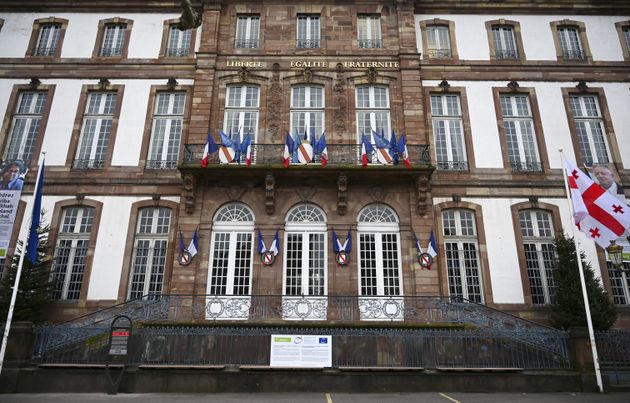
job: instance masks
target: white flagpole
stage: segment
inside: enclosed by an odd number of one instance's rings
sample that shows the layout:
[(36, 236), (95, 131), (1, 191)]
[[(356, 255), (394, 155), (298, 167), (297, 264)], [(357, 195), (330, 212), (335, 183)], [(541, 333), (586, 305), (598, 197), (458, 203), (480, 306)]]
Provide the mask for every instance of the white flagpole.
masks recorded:
[(581, 257), (580, 242), (576, 239), (573, 218), (573, 203), (572, 205), (570, 190), (568, 184), (566, 169), (564, 162), (563, 150), (560, 148), (559, 150), (563, 168), (562, 171), (566, 193), (571, 215), (570, 220), (571, 235), (573, 237), (576, 250), (578, 264), (582, 291), (589, 335), (597, 383), (600, 393), (604, 392), (600, 366), (592, 321), (586, 286)]
[[(27, 241), (23, 241), (20, 257), (17, 269), (16, 276), (13, 288), (12, 296), (7, 316), (5, 328), (0, 351), (0, 374), (1, 374), (4, 362), (10, 329), (12, 321), (20, 279), (22, 271), (24, 259), (26, 253)], [(33, 193), (33, 203), (34, 203), (40, 180), (40, 173), (41, 167), (45, 164), (41, 163), (38, 171), (35, 186)], [(34, 216), (31, 214), (27, 228), (26, 240), (28, 240), (31, 224)], [(45, 156), (46, 152), (42, 152), (43, 156), (42, 161), (45, 161)]]

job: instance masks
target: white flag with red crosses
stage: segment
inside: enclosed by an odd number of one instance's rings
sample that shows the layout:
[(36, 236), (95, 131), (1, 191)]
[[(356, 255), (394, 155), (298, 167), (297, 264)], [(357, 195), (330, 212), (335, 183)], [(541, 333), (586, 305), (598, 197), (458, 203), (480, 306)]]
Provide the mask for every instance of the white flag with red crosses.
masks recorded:
[(621, 237), (630, 226), (630, 208), (616, 197), (602, 188), (586, 174), (565, 159), (565, 167), (572, 201), (574, 221), (580, 230), (590, 239), (594, 241), (602, 248), (606, 248), (610, 245), (610, 241)]

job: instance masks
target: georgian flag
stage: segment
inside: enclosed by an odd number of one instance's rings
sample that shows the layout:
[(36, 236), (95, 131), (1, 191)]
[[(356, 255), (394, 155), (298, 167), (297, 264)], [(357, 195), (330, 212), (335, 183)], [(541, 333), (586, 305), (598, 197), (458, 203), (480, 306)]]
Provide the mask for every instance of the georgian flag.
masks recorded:
[(573, 208), (573, 216), (576, 226), (590, 239), (594, 241), (601, 247), (605, 249), (609, 246), (611, 241), (621, 237), (630, 226), (630, 207), (608, 192), (595, 182), (586, 174), (565, 159), (564, 161)]
[(367, 166), (371, 158), (371, 156), (374, 152), (374, 149), (369, 139), (364, 133), (362, 136), (361, 160), (361, 164), (363, 168)]
[(316, 153), (321, 155), (321, 164), (322, 168), (327, 166), (328, 158), (328, 154), (325, 136), (325, 132), (323, 132), (317, 143), (316, 149)]
[(284, 168), (288, 168), (291, 163), (291, 161), (295, 148), (295, 143), (293, 139), (289, 133), (287, 133), (286, 138), (283, 156), (283, 164)]
[[(198, 246), (199, 242), (198, 235), (198, 229), (196, 228), (190, 243), (188, 247), (188, 252), (190, 253), (191, 257), (191, 258), (197, 255), (198, 253)], [(181, 236), (181, 231), (180, 234)]]
[(205, 168), (208, 164), (209, 156), (210, 155), (218, 151), (219, 151), (219, 149), (212, 136), (209, 132), (207, 136), (207, 141), (205, 145), (204, 150), (203, 156), (201, 162), (201, 167)]

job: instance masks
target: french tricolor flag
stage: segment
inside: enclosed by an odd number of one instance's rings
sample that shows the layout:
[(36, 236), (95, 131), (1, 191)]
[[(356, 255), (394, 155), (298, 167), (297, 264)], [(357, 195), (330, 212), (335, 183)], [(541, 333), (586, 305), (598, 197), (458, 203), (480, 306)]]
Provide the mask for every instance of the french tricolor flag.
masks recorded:
[(208, 133), (207, 140), (206, 144), (205, 144), (203, 156), (201, 162), (201, 167), (206, 167), (208, 164), (209, 156), (214, 153), (218, 151), (218, 147), (210, 133)]
[(287, 133), (286, 138), (283, 156), (283, 164), (284, 168), (288, 168), (291, 163), (292, 156), (295, 150), (295, 143), (293, 139), (289, 133)]
[(363, 134), (362, 137), (361, 159), (361, 163), (362, 167), (366, 167), (370, 161), (371, 157), (371, 156), (374, 152), (374, 149), (371, 143), (369, 138)]

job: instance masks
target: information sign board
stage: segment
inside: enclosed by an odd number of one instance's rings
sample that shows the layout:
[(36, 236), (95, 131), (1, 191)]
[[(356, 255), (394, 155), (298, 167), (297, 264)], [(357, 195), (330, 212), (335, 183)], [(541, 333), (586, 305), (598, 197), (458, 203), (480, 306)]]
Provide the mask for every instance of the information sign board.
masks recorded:
[(270, 366), (277, 367), (323, 368), (332, 366), (332, 335), (271, 335), (271, 342)]

